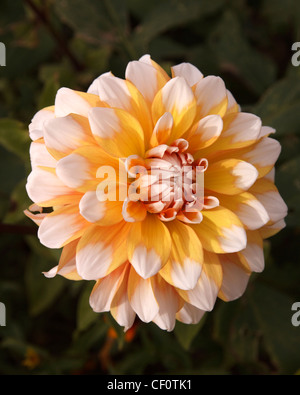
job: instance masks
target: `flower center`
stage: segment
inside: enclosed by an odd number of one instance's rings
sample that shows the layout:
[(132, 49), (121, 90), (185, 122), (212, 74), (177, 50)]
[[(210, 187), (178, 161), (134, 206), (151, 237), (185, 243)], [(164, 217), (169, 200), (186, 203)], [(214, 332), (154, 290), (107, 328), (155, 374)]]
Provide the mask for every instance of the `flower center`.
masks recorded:
[(149, 150), (146, 154), (145, 159), (141, 160), (136, 157), (131, 157), (127, 159), (127, 167), (129, 176), (135, 176), (136, 180), (131, 183), (129, 189), (129, 199), (142, 202), (149, 213), (157, 214), (162, 221), (171, 221), (177, 218), (185, 222), (194, 223), (199, 223), (202, 219), (201, 211), (204, 205), (204, 173), (208, 165), (208, 161), (202, 158), (195, 160), (192, 154), (187, 151), (188, 147), (188, 142), (183, 139), (178, 139), (170, 146), (163, 144)]

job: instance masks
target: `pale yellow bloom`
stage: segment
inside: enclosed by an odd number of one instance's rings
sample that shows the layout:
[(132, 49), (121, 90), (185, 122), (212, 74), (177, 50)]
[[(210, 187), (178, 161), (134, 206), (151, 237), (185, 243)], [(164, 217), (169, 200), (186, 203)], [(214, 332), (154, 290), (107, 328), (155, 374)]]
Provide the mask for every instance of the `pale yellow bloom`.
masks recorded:
[[(62, 87), (58, 92), (54, 106), (39, 111), (30, 124), (32, 170), (27, 183), (28, 194), (35, 204), (26, 214), (39, 225), (38, 235), (41, 243), (50, 248), (63, 248), (59, 265), (44, 275), (51, 278), (57, 274), (76, 280), (80, 279), (96, 281), (89, 302), (96, 312), (110, 311), (118, 323), (126, 329), (131, 327), (137, 315), (144, 322), (154, 321), (161, 329), (173, 330), (176, 319), (186, 323), (197, 323), (206, 311), (212, 310), (217, 297), (227, 301), (240, 297), (246, 288), (251, 272), (261, 272), (264, 268), (263, 239), (273, 235), (285, 226), (284, 219), (288, 211), (274, 184), (274, 165), (280, 153), (280, 143), (269, 137), (275, 130), (263, 126), (259, 117), (242, 111), (220, 77), (206, 76), (188, 62), (172, 67), (172, 78), (146, 54), (140, 60), (128, 63), (124, 81), (110, 73), (103, 74), (93, 82), (86, 94)], [(109, 195), (118, 197), (104, 201), (99, 198), (99, 185), (106, 180), (102, 166), (115, 172), (116, 180), (109, 183)], [(195, 194), (197, 172), (200, 165), (204, 176), (203, 198)], [(191, 183), (179, 183), (185, 165), (189, 167), (188, 178)], [(45, 214), (42, 208), (53, 207), (52, 213)], [(126, 199), (119, 198), (125, 193)]]

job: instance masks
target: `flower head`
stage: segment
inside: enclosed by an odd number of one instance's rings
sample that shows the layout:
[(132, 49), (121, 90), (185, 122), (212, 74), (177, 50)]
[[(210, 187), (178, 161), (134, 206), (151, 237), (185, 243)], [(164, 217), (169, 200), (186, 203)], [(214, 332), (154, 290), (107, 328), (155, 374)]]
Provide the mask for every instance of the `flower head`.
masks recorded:
[(263, 240), (283, 229), (287, 208), (274, 184), (274, 165), (280, 153), (280, 143), (269, 137), (275, 130), (261, 125), (261, 119), (251, 113), (243, 113), (220, 77), (206, 76), (188, 62), (172, 67), (172, 78), (146, 54), (138, 61), (132, 61), (127, 66), (125, 80), (106, 72), (95, 80), (86, 93), (63, 88), (58, 91), (54, 106), (43, 109), (35, 115), (30, 126), (32, 171), (28, 178), (27, 192), (35, 204), (25, 213), (39, 225), (38, 235), (41, 243), (50, 248), (63, 248), (59, 264), (45, 275), (50, 278), (58, 274), (70, 279), (96, 280), (89, 302), (96, 312), (110, 311), (118, 323), (127, 330), (133, 325), (136, 315), (144, 322), (154, 321), (160, 328), (171, 331), (174, 327), (176, 319), (186, 323), (197, 323), (205, 312), (213, 309), (217, 297), (227, 301), (240, 297), (246, 288), (251, 272), (260, 272), (264, 269)]

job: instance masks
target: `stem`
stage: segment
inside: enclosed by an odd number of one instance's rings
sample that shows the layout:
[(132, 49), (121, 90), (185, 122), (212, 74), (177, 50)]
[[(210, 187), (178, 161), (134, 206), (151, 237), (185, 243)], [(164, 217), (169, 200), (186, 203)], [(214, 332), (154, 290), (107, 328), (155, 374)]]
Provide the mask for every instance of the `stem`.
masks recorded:
[(75, 70), (79, 71), (83, 71), (84, 67), (77, 59), (73, 54), (67, 45), (67, 44), (64, 38), (55, 30), (50, 21), (47, 14), (41, 9), (31, 0), (24, 0), (24, 2), (28, 5), (38, 18), (45, 26), (48, 30), (54, 39), (57, 43), (62, 53), (68, 57), (71, 63)]

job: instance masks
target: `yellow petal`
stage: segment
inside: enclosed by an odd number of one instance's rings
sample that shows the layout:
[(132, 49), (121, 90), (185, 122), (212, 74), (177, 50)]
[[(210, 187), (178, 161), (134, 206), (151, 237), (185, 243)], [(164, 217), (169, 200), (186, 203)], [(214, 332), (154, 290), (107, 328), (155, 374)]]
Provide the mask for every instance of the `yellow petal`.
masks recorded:
[(90, 112), (89, 119), (93, 134), (100, 147), (110, 155), (121, 158), (126, 158), (131, 155), (135, 155), (144, 156), (144, 135), (142, 127), (135, 117), (125, 110), (113, 108), (95, 108)]
[(219, 254), (236, 252), (245, 248), (247, 241), (246, 233), (241, 222), (235, 214), (226, 208), (220, 206), (209, 210), (202, 210), (203, 220), (200, 224), (192, 225), (193, 230), (196, 232), (203, 246), (207, 251), (214, 252)]
[(136, 222), (131, 225), (131, 229), (128, 238), (128, 258), (138, 274), (145, 279), (150, 277), (157, 273), (165, 264), (169, 258), (171, 247), (171, 239), (170, 234), (166, 226), (160, 221), (156, 215), (152, 214), (148, 214), (144, 221), (140, 222)]
[(129, 225), (124, 222), (116, 225), (103, 227), (91, 225), (85, 232), (78, 243), (76, 261), (78, 273), (83, 279), (90, 280), (96, 280), (107, 275), (117, 268), (127, 260), (126, 242), (129, 230)]
[(193, 93), (183, 77), (177, 77), (172, 79), (158, 92), (153, 101), (152, 108), (152, 117), (154, 122), (156, 123), (162, 115), (168, 112), (172, 115), (174, 122), (173, 129), (168, 141), (170, 143), (179, 138), (185, 133), (192, 124), (196, 113), (196, 101)]
[(214, 163), (209, 164), (208, 168), (205, 173), (204, 182), (205, 189), (228, 195), (235, 195), (248, 190), (255, 182), (258, 176), (258, 172), (254, 166), (244, 161), (236, 159), (225, 159)]
[(176, 287), (185, 290), (194, 288), (200, 276), (202, 270), (203, 256), (203, 252), (201, 243), (198, 237), (192, 228), (176, 220), (174, 220), (166, 224), (171, 236), (171, 241), (172, 243), (170, 257), (166, 265), (161, 269), (159, 273), (167, 282)]

